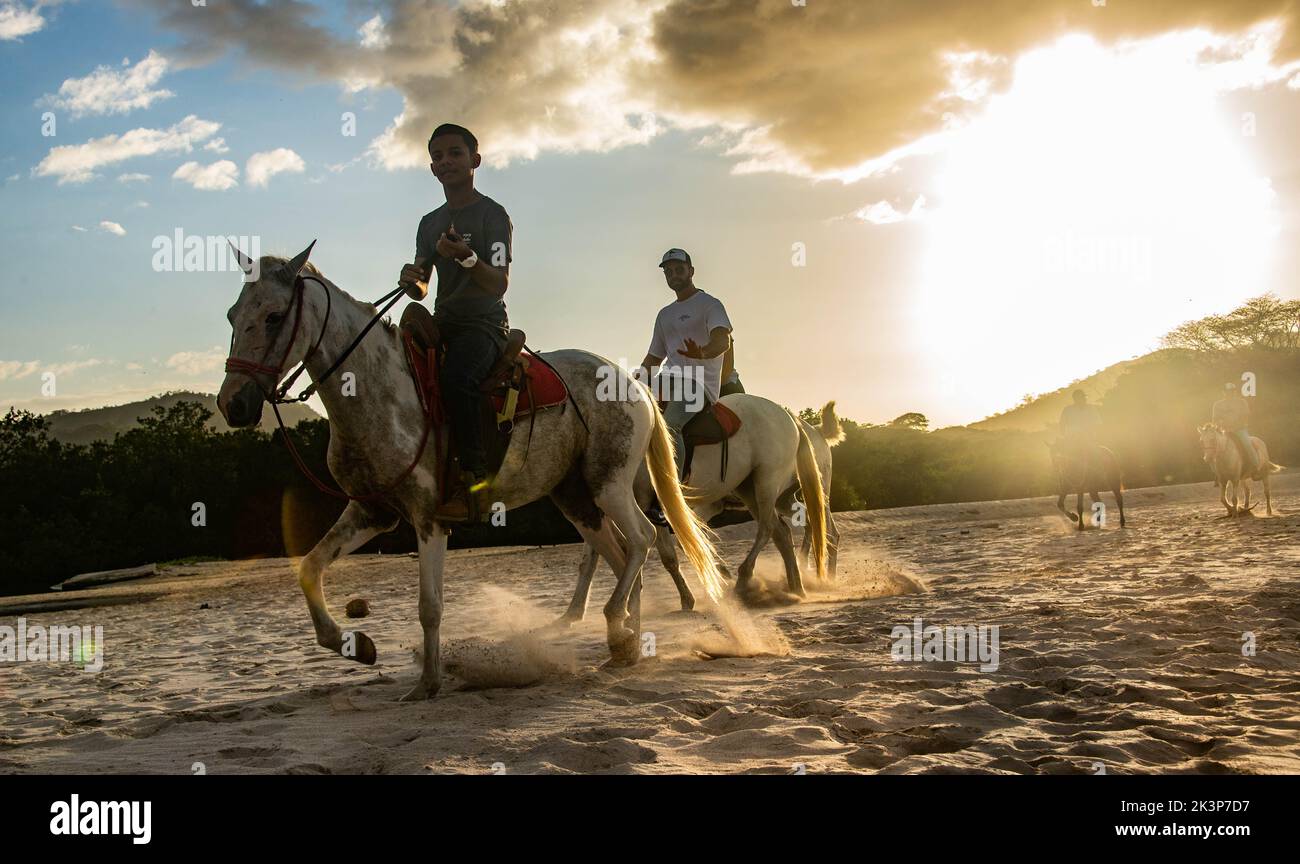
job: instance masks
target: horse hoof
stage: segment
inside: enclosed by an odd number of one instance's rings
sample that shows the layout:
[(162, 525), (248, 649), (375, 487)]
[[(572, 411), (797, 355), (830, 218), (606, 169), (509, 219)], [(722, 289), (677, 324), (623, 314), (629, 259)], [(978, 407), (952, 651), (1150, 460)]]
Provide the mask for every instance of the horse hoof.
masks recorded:
[(566, 613), (548, 624), (541, 627), (541, 632), (561, 632), (570, 629), (582, 619), (576, 616), (572, 616)]
[(609, 642), (610, 658), (605, 665), (611, 667), (625, 667), (635, 665), (639, 659), (639, 640), (636, 634), (630, 630), (624, 629), (621, 636), (611, 638)]
[(377, 658), (377, 650), (374, 641), (364, 633), (359, 631), (352, 631), (344, 634), (343, 644), (340, 649), (342, 656), (366, 665), (375, 665)]
[(618, 650), (611, 648), (611, 657), (600, 668), (605, 669), (628, 668), (636, 665), (639, 659), (636, 651)]
[(409, 702), (422, 701), (434, 698), (438, 692), (438, 686), (430, 686), (422, 681), (414, 687), (399, 699), (400, 702)]

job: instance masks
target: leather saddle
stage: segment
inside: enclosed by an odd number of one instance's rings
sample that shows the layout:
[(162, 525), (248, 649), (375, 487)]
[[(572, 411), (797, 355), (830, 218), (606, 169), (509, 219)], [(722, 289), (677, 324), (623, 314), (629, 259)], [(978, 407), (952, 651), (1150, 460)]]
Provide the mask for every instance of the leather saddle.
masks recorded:
[[(512, 328), (498, 359), (479, 386), (481, 394), (480, 429), (490, 471), (494, 473), (500, 468), (516, 419), (541, 409), (563, 404), (568, 399), (568, 390), (560, 376), (546, 363), (525, 350), (525, 332)], [(422, 406), (436, 428), (445, 424), (439, 381), (439, 374), (444, 347), (438, 325), (430, 311), (419, 302), (405, 306), (400, 322), (412, 375)], [(440, 436), (434, 435), (441, 499), (448, 500), (455, 491), (459, 470), (453, 471), (454, 448), (439, 446)]]
[[(516, 370), (526, 371), (531, 364), (523, 352), (526, 340), (526, 332), (516, 329), (510, 329), (507, 341), (496, 363), (480, 385), (481, 392), (492, 392), (512, 378)], [(409, 334), (417, 347), (424, 350), (441, 349), (442, 341), (437, 322), (426, 307), (418, 303), (411, 303), (404, 309), (400, 325), (402, 330)]]
[(728, 440), (736, 434), (741, 427), (741, 420), (731, 409), (721, 402), (712, 402), (688, 421), (682, 431), (685, 448), (682, 472), (684, 481), (689, 476), (695, 448), (701, 446), (721, 444), (721, 469), (720, 479), (725, 479), (728, 460)]

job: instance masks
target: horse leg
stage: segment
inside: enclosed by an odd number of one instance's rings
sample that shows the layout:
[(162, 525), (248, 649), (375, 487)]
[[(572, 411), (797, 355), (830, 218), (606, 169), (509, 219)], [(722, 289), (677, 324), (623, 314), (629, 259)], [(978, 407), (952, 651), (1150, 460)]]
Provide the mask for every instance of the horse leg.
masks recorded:
[(1113, 488), (1113, 494), (1115, 498), (1119, 512), (1120, 522), (1120, 527), (1125, 527), (1126, 523), (1123, 499), (1122, 488), (1122, 484), (1116, 484)]
[[(740, 567), (735, 588), (737, 595), (744, 597), (752, 588), (751, 582), (758, 557), (772, 537), (776, 524), (780, 519), (776, 509), (776, 501), (779, 496), (779, 484), (756, 470), (752, 476), (751, 483), (743, 484), (735, 490), (735, 494), (744, 502), (757, 524), (756, 536), (749, 552)], [(787, 570), (787, 583), (791, 582), (791, 576)], [(801, 578), (799, 584), (802, 589)]]
[(757, 525), (756, 536), (749, 552), (740, 567), (735, 589), (737, 594), (743, 596), (752, 589), (752, 579), (757, 560), (761, 552), (772, 536), (777, 518), (774, 512), (764, 513), (754, 513)]
[(1265, 469), (1262, 482), (1266, 499), (1266, 512), (1268, 516), (1272, 516), (1273, 512), (1271, 504), (1271, 489), (1270, 478), (1271, 474), (1269, 470)]
[(584, 539), (584, 552), (580, 564), (577, 584), (568, 609), (552, 626), (567, 627), (584, 619), (592, 579), (602, 556), (617, 574), (623, 569), (625, 560), (621, 539), (604, 516), (591, 494), (588, 486), (578, 473), (571, 473), (551, 494), (552, 501)]
[(591, 582), (600, 560), (599, 554), (595, 546), (590, 542), (584, 542), (584, 549), (579, 568), (578, 578), (572, 598), (567, 611), (556, 621), (557, 625), (566, 627), (583, 620), (589, 597)]
[(640, 591), (639, 580), (650, 546), (655, 537), (655, 527), (638, 507), (629, 487), (613, 488), (599, 497), (598, 503), (606, 515), (608, 523), (620, 530), (624, 538), (624, 565), (614, 591), (604, 609), (607, 627), (607, 642), (611, 653), (610, 665), (635, 665), (639, 657), (640, 629)]
[(353, 551), (378, 534), (392, 529), (396, 524), (396, 519), (378, 517), (356, 501), (350, 501), (336, 522), (300, 562), (298, 577), (300, 587), (304, 594), (313, 623), (318, 644), (366, 665), (374, 665), (377, 655), (374, 643), (366, 634), (359, 631), (344, 632), (329, 612), (323, 589), (323, 573), (334, 560)]
[(837, 579), (837, 562), (840, 534), (832, 516), (828, 497), (826, 509), (826, 526), (828, 542), (828, 551), (827, 572), (833, 582)]
[(1058, 496), (1057, 503), (1058, 510), (1073, 521), (1077, 519), (1076, 515), (1067, 510), (1065, 506), (1066, 495), (1066, 491), (1061, 491)]
[(682, 611), (691, 611), (694, 607), (695, 599), (681, 571), (676, 549), (676, 544), (670, 532), (664, 527), (656, 526), (655, 545), (660, 557), (661, 562), (670, 575), (679, 593), (680, 606)]
[(801, 564), (805, 566), (809, 563), (812, 541), (812, 535), (810, 531), (805, 530), (802, 536), (799, 553), (799, 559)]
[(788, 590), (792, 593), (806, 597), (798, 560), (794, 552), (792, 527), (788, 520), (777, 513), (775, 517), (775, 524), (773, 532), (773, 540), (783, 560), (786, 572)]
[(1076, 493), (1076, 505), (1078, 530), (1084, 530), (1086, 526), (1085, 525), (1082, 506), (1083, 502), (1083, 493), (1081, 490)]
[(420, 577), (419, 592), (419, 617), (423, 632), (423, 649), (421, 677), (418, 683), (402, 697), (400, 701), (413, 701), (430, 698), (436, 695), (440, 688), (440, 624), (443, 607), (443, 576), (447, 546), (447, 534), (435, 523), (430, 534), (421, 531), (417, 532)]
[(1224, 480), (1219, 484), (1220, 492), (1221, 505), (1228, 511), (1228, 515), (1232, 516), (1234, 511), (1232, 506), (1229, 505), (1227, 500), (1228, 488), (1230, 480)]

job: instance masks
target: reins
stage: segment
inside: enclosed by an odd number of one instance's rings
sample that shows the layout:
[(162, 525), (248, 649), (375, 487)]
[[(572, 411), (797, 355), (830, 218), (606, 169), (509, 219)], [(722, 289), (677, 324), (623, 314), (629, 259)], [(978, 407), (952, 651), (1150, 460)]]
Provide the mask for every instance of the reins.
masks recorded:
[(431, 432), (433, 411), (425, 406), (422, 437), (414, 459), (396, 479), (378, 491), (362, 495), (352, 495), (325, 484), (306, 465), (289, 435), (278, 405), (305, 402), (336, 371), (373, 327), (395, 304), (404, 290), (400, 286), (382, 297), (373, 305), (384, 304), (321, 377), (304, 388), (296, 398), (286, 397), (290, 387), (306, 368), (306, 363), (316, 352), (328, 327), (332, 308), (332, 295), (327, 285), (316, 276), (299, 274), (295, 277), (294, 320), (291, 336), (278, 365), (273, 367), (236, 357), (227, 357), (225, 371), (243, 373), (256, 383), (255, 373), (269, 374), (277, 381), (297, 337), (302, 315), (306, 280), (314, 281), (324, 290), (327, 302), (325, 318), (315, 342), (295, 371), (272, 393), (263, 389), (264, 396), (273, 409), (281, 436), (298, 468), (319, 491), (348, 501), (372, 501), (384, 498), (409, 476), (421, 459)]

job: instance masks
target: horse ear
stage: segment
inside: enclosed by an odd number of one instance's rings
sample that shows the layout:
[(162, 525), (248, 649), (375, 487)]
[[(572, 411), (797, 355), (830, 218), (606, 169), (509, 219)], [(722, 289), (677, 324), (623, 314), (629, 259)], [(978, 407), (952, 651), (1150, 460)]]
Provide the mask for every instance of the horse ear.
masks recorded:
[(242, 252), (232, 241), (228, 240), (230, 247), (234, 253), (237, 261), (240, 267), (246, 275), (251, 276), (256, 265), (254, 261)]
[(315, 239), (305, 249), (292, 259), (285, 263), (281, 269), (284, 274), (290, 279), (296, 278), (302, 268), (307, 262), (316, 241)]

